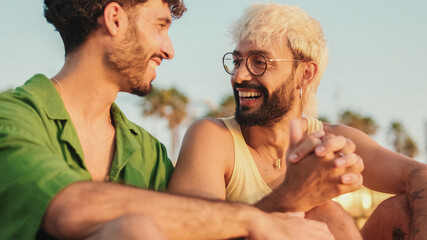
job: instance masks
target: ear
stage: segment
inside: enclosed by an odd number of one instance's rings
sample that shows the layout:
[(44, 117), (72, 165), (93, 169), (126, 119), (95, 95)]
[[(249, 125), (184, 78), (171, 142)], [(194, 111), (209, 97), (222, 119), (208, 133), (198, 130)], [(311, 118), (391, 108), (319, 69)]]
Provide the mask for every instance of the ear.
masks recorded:
[(125, 24), (127, 19), (126, 13), (122, 7), (116, 2), (111, 2), (105, 7), (103, 17), (103, 23), (105, 26), (108, 33), (114, 36), (116, 35), (125, 28)]
[(310, 62), (304, 63), (304, 66), (301, 78), (301, 80), (298, 86), (300, 88), (306, 88), (316, 76), (318, 71), (318, 67), (316, 63), (311, 61)]

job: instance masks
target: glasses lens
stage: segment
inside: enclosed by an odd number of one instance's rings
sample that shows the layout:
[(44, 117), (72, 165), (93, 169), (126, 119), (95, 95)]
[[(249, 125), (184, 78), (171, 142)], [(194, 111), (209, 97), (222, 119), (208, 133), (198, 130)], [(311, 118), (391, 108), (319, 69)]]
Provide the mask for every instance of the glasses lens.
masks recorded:
[(239, 57), (236, 54), (232, 53), (228, 53), (224, 55), (223, 60), (223, 65), (226, 72), (232, 75), (236, 72), (235, 71), (239, 66), (241, 61)]
[(267, 65), (267, 61), (265, 57), (265, 56), (256, 53), (249, 56), (248, 55), (247, 64), (248, 68), (250, 72), (254, 75), (258, 76), (262, 75), (266, 71)]

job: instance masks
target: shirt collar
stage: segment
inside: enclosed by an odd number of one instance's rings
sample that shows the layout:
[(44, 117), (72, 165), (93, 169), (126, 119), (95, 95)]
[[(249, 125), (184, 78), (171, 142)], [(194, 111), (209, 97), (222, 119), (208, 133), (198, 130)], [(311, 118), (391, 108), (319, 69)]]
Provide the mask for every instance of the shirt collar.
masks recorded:
[(40, 101), (42, 101), (42, 105), (47, 115), (50, 119), (69, 120), (70, 118), (62, 100), (52, 81), (43, 74), (36, 74), (35, 76), (25, 83), (31, 90), (30, 91), (35, 91), (35, 95), (39, 96)]
[[(36, 91), (38, 95), (43, 103), (42, 106), (44, 106), (47, 116), (52, 119), (65, 120), (69, 120), (70, 118), (63, 102), (52, 81), (43, 74), (37, 74), (26, 83), (26, 85), (31, 85), (32, 91)], [(126, 117), (115, 103), (113, 103), (111, 109), (111, 113), (115, 123), (122, 122), (129, 130), (133, 135), (138, 135), (138, 131), (136, 126), (126, 118)]]
[[(70, 120), (69, 115), (61, 98), (52, 81), (43, 74), (37, 74), (27, 82), (26, 85), (29, 86), (30, 91), (34, 91), (39, 96), (46, 113), (48, 117), (52, 119), (63, 120)], [(111, 113), (115, 123), (121, 123), (134, 135), (138, 135), (138, 129), (136, 125), (129, 121), (119, 108), (114, 102), (111, 108)]]

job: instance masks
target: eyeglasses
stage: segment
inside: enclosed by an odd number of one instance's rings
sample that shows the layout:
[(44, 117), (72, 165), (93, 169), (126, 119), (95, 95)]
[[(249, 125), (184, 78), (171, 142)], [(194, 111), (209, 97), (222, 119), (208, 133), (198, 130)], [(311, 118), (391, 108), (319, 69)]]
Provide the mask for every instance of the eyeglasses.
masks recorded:
[[(256, 76), (260, 76), (264, 74), (267, 68), (268, 62), (285, 62), (283, 61), (298, 62), (303, 60), (283, 59), (269, 59), (260, 53), (252, 53), (247, 56), (246, 61), (246, 66), (250, 73)], [(236, 71), (240, 66), (242, 61), (246, 59), (242, 57), (237, 54), (232, 52), (229, 52), (224, 55), (222, 59), (224, 68), (227, 73), (231, 75), (234, 75)]]

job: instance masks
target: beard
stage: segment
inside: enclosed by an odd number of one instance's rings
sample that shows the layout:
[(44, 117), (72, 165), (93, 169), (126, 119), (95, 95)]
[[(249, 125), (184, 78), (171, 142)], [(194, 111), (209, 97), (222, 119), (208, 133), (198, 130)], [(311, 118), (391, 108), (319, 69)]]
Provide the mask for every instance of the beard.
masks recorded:
[(135, 24), (131, 22), (129, 28), (125, 34), (124, 38), (118, 47), (115, 48), (110, 52), (105, 55), (105, 62), (122, 77), (121, 82), (125, 82), (128, 88), (130, 93), (140, 96), (146, 96), (151, 92), (152, 88), (151, 81), (144, 81), (144, 76), (147, 70), (150, 57), (148, 52), (138, 40), (140, 37), (137, 31)]
[(295, 99), (294, 95), (295, 89), (289, 91), (286, 86), (293, 81), (293, 73), (289, 79), (280, 86), (269, 96), (267, 90), (262, 86), (252, 86), (248, 84), (235, 84), (235, 88), (251, 88), (256, 89), (260, 91), (264, 97), (264, 101), (260, 108), (256, 111), (252, 113), (246, 113), (249, 109), (244, 106), (240, 106), (240, 102), (238, 92), (234, 89), (234, 94), (236, 101), (236, 105), (235, 118), (239, 125), (244, 127), (259, 126), (272, 126), (278, 122), (291, 110), (293, 105), (294, 105)]

